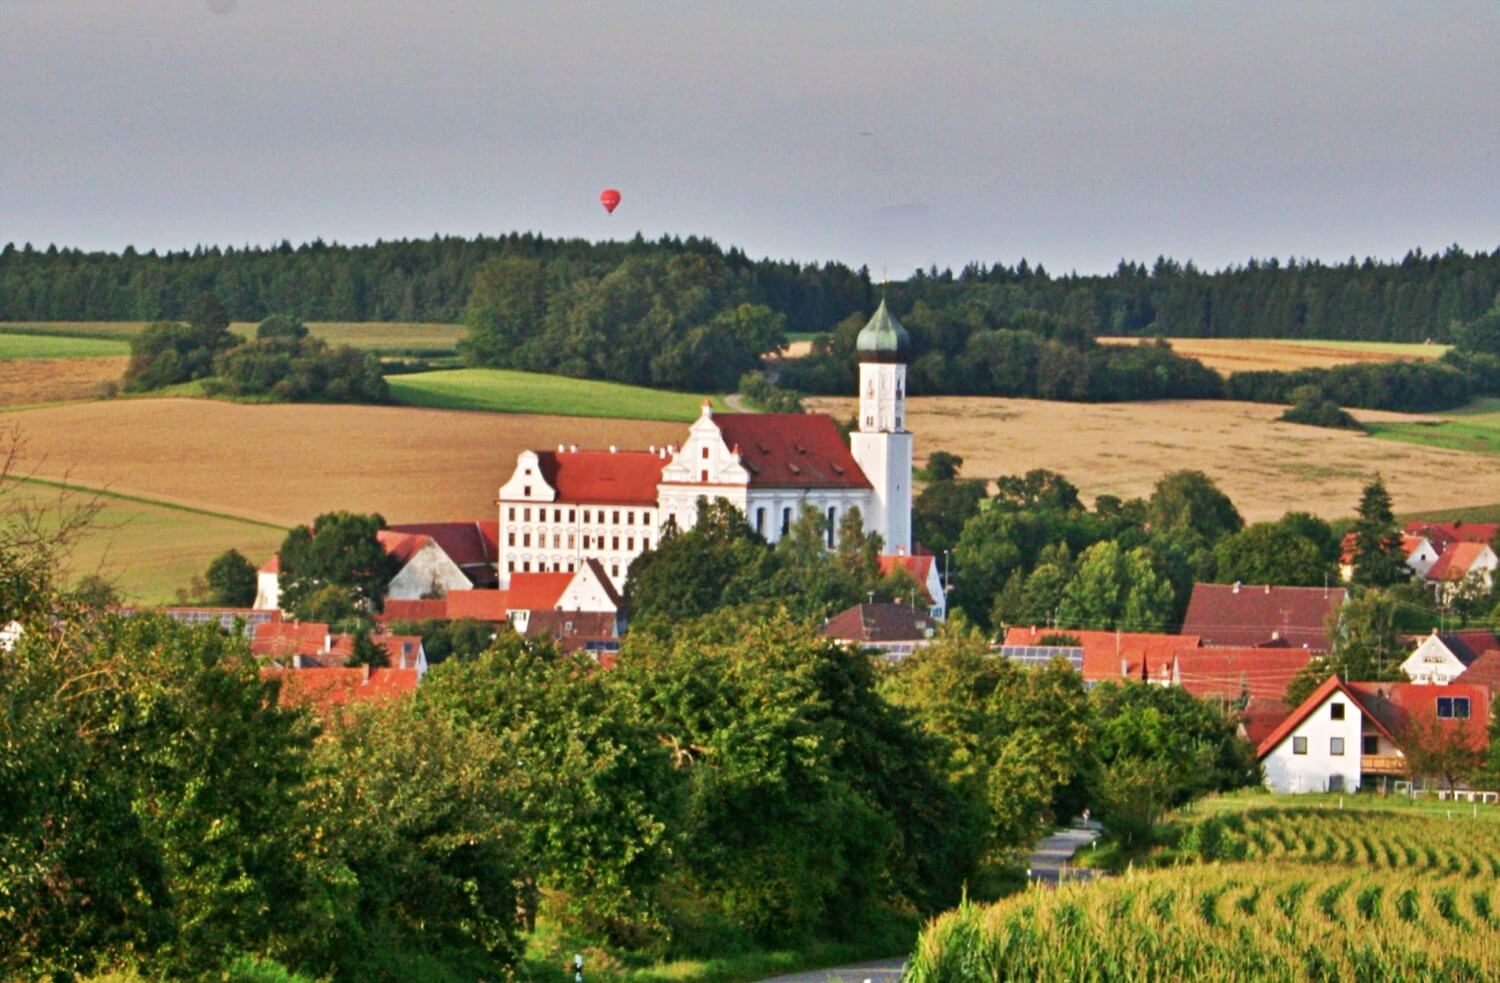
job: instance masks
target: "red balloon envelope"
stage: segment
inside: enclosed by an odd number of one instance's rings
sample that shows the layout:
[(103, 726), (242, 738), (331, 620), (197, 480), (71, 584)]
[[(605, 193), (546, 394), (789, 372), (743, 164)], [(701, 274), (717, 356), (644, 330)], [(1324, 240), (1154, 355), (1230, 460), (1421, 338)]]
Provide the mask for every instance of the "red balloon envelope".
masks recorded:
[(606, 189), (599, 195), (599, 200), (608, 213), (612, 213), (619, 204), (621, 200), (621, 195), (619, 191), (615, 189)]

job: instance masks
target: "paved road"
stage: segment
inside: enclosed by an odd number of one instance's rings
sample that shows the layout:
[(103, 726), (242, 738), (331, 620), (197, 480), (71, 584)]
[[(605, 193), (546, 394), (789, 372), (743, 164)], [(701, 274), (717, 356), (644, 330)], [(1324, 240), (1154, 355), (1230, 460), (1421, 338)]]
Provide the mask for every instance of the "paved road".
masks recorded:
[(868, 980), (872, 983), (897, 983), (905, 964), (904, 956), (886, 960), (803, 972), (774, 978), (760, 983), (829, 983), (834, 980), (843, 983), (863, 983)]
[(1078, 850), (1091, 843), (1100, 835), (1098, 823), (1090, 823), (1085, 827), (1067, 829), (1044, 838), (1033, 852), (1029, 861), (1029, 876), (1033, 880), (1054, 886), (1064, 880), (1088, 879), (1097, 876), (1097, 872), (1087, 868), (1070, 867), (1067, 862)]
[[(1055, 885), (1063, 881), (1094, 878), (1099, 872), (1086, 868), (1069, 867), (1067, 862), (1076, 851), (1093, 842), (1100, 835), (1100, 824), (1091, 822), (1082, 827), (1067, 829), (1044, 838), (1032, 853), (1028, 863), (1028, 872), (1031, 879), (1044, 884)], [(787, 975), (766, 980), (760, 983), (888, 983), (897, 983), (905, 964), (903, 956), (880, 961), (836, 967)]]

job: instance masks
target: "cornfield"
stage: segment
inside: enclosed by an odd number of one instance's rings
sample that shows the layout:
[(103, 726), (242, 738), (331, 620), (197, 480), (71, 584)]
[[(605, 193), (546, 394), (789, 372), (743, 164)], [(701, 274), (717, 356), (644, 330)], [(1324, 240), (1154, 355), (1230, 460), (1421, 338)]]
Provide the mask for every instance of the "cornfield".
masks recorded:
[(1376, 815), (1280, 811), (1210, 820), (1188, 827), (1179, 856), (1204, 860), (1051, 890), (1035, 889), (988, 907), (967, 904), (938, 918), (926, 928), (908, 964), (904, 983), (1013, 980), (1122, 981), (1231, 980), (1304, 981), (1500, 980), (1500, 843), (1493, 824)]

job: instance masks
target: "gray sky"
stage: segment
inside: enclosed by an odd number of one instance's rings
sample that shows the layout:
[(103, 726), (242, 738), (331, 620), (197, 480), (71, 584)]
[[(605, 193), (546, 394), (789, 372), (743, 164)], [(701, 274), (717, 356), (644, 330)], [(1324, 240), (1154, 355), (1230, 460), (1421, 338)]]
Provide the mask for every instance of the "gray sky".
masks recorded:
[[(846, 260), (900, 278), (915, 266), (1029, 258), (1055, 271), (1094, 272), (1164, 253), (1212, 267), (1254, 256), (1398, 256), (1410, 247), (1500, 247), (1500, 1), (1421, 3), (794, 3), (560, 4), (428, 0), (0, 0), (0, 240), (110, 248), (337, 239), (343, 242), (526, 229), (585, 238), (703, 234), (761, 256)], [(619, 187), (625, 201), (611, 217), (596, 202), (603, 186)]]

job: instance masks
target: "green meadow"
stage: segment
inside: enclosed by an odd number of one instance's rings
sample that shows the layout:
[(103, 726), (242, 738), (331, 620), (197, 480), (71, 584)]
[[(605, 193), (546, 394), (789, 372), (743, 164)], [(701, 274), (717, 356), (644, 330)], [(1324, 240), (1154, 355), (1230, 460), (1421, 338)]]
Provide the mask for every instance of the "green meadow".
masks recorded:
[[(402, 403), (428, 408), (510, 413), (542, 414), (690, 422), (699, 416), (704, 396), (664, 391), (630, 385), (510, 370), (469, 368), (398, 375), (387, 377), (393, 396)], [(720, 398), (713, 399), (716, 410), (727, 409)]]
[(98, 337), (53, 336), (5, 331), (0, 331), (0, 360), (82, 358), (125, 355), (129, 353), (128, 343), (122, 340)]
[(1366, 427), (1374, 435), (1380, 438), (1454, 450), (1493, 454), (1500, 454), (1500, 398), (1492, 397), (1478, 400), (1459, 409), (1439, 414), (1430, 414), (1434, 419), (1430, 422), (1423, 421), (1367, 423)]
[(20, 509), (41, 517), (41, 529), (56, 530), (60, 517), (80, 508), (97, 508), (93, 520), (72, 546), (63, 562), (64, 573), (73, 580), (91, 574), (101, 575), (117, 587), (126, 603), (157, 604), (176, 602), (175, 591), (188, 585), (194, 576), (202, 576), (212, 558), (233, 547), (258, 565), (278, 549), (287, 531), (273, 525), (106, 491), (31, 479), (0, 483), (0, 522), (6, 521)]

